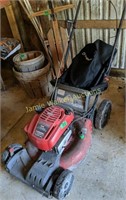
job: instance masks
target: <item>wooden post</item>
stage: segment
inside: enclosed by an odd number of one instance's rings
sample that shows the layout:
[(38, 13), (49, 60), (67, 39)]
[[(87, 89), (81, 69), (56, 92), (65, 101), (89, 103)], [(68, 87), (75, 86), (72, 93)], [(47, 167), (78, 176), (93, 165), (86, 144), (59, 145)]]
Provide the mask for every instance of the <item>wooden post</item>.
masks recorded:
[(29, 50), (29, 46), (30, 46), (28, 42), (28, 35), (26, 33), (24, 22), (24, 21), (21, 14), (21, 10), (19, 6), (19, 2), (17, 1), (11, 1), (12, 6), (13, 10), (16, 20), (18, 28), (20, 33), (20, 37), (21, 37), (24, 48), (26, 51)]
[(10, 26), (12, 33), (14, 38), (19, 40), (21, 43), (21, 51), (25, 51), (24, 50), (22, 42), (18, 28), (16, 20), (14, 14), (13, 9), (11, 4), (7, 6), (6, 5), (5, 9), (7, 16)]

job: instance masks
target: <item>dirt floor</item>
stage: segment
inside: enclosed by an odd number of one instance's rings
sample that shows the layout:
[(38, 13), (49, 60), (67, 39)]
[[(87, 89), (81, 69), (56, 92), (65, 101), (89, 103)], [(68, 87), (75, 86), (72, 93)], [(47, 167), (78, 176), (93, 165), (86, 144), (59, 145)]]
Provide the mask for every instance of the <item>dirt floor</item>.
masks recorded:
[[(112, 200), (126, 200), (126, 157), (125, 128), (125, 101), (124, 80), (117, 78), (111, 78), (109, 87), (107, 91), (100, 97), (100, 101), (105, 98), (112, 100), (112, 112), (111, 117), (107, 126), (101, 131), (94, 129), (92, 137), (92, 145), (85, 160), (74, 170), (75, 179), (70, 195), (65, 199), (68, 200)], [(19, 85), (12, 85), (11, 87), (1, 93), (2, 98), (2, 102), (1, 106), (2, 110), (2, 124), (1, 131), (2, 135), (1, 150), (3, 151), (5, 147), (12, 143), (18, 143), (23, 144), (27, 138), (23, 130), (26, 123), (31, 119), (35, 112), (30, 112), (26, 113), (26, 107), (34, 105), (38, 103), (43, 103), (41, 99), (37, 100), (33, 100), (25, 95), (25, 93)], [(40, 194), (7, 173), (1, 164), (0, 183), (0, 195), (2, 200), (11, 200), (9, 199), (18, 200), (45, 200), (47, 199)]]

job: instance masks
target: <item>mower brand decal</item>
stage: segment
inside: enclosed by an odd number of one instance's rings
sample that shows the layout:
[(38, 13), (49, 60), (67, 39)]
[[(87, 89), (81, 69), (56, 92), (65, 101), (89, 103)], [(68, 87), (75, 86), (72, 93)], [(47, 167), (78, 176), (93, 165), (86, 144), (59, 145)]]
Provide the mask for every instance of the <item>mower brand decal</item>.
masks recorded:
[(66, 125), (67, 127), (67, 122), (65, 121), (60, 124), (60, 128), (62, 128), (63, 129)]
[(35, 131), (34, 135), (40, 138), (43, 138), (48, 131), (50, 127), (47, 125), (41, 124), (43, 123), (38, 123), (38, 124)]

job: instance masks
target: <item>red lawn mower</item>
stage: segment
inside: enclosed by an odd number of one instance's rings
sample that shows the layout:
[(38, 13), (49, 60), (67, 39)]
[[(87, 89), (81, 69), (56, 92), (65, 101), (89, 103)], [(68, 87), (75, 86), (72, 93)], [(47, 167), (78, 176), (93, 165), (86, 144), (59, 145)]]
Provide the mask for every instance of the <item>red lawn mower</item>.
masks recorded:
[(52, 196), (60, 200), (64, 199), (69, 193), (73, 183), (74, 177), (72, 169), (84, 159), (91, 144), (92, 132), (93, 125), (96, 128), (101, 129), (105, 126), (110, 116), (111, 110), (111, 100), (103, 100), (97, 110), (97, 103), (99, 95), (108, 88), (108, 81), (107, 76), (109, 75), (111, 64), (115, 54), (115, 47), (124, 14), (124, 10), (115, 41), (114, 46), (109, 45), (100, 40), (97, 40), (93, 43), (86, 45), (74, 58), (69, 68), (65, 70), (62, 76), (58, 79), (51, 81), (55, 89), (50, 100), (53, 100), (53, 105), (38, 109), (37, 112), (33, 118), (25, 127), (25, 131), (28, 137), (26, 144), (26, 149), (19, 144), (10, 144), (5, 150), (2, 155), (2, 160), (8, 172), (20, 180), (33, 188), (47, 197), (51, 197)]
[[(93, 123), (92, 122), (93, 114), (96, 104), (96, 100), (94, 103), (92, 108), (87, 112), (86, 111), (88, 107), (89, 95), (86, 98), (86, 106), (82, 104), (85, 108), (85, 114), (76, 108), (79, 107), (81, 110), (81, 97), (75, 100), (70, 107), (67, 103), (62, 103), (52, 106), (46, 107), (45, 109), (37, 111), (38, 112), (33, 118), (30, 123), (25, 126), (25, 131), (28, 136), (28, 141), (26, 141), (26, 148), (24, 148), (18, 144), (12, 144), (8, 146), (5, 150), (2, 155), (2, 160), (6, 166), (6, 170), (11, 174), (47, 197), (53, 196), (58, 199), (64, 199), (67, 194), (69, 193), (73, 183), (74, 178), (73, 173), (71, 169), (83, 160), (86, 155), (89, 148), (91, 144), (91, 137)], [(100, 126), (103, 127), (106, 123), (110, 113), (111, 109), (111, 105), (110, 101), (104, 100), (100, 106), (95, 117), (96, 126)], [(62, 86), (66, 88), (64, 90), (60, 84), (60, 88), (57, 87), (57, 92), (55, 93), (58, 99), (60, 95), (60, 101), (61, 103), (61, 93), (63, 93), (63, 99), (65, 94), (68, 99), (68, 94), (69, 92), (69, 100), (71, 96), (73, 100), (74, 99), (72, 95), (76, 93), (67, 89), (72, 87), (68, 86)], [(78, 89), (78, 91), (82, 89)]]

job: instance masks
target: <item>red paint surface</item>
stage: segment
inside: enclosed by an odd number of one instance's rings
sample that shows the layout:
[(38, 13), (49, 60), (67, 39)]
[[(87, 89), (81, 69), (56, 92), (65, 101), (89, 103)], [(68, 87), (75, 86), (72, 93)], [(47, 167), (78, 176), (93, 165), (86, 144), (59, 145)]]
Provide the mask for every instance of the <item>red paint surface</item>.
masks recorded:
[[(48, 151), (52, 149), (55, 145), (59, 139), (69, 126), (71, 122), (72, 122), (74, 118), (74, 114), (72, 112), (69, 114), (65, 114), (65, 110), (63, 108), (56, 106), (50, 106), (52, 107), (48, 107), (40, 114), (36, 114), (33, 118), (30, 123), (25, 126), (25, 130), (27, 134), (29, 139), (38, 149)], [(41, 133), (45, 131), (39, 131), (38, 131), (37, 127), (39, 123), (41, 127), (39, 128), (43, 127), (44, 130), (46, 129), (45, 133)], [(63, 127), (61, 127), (61, 124), (65, 122), (67, 124)]]
[(92, 135), (91, 136), (92, 132), (92, 123), (90, 119), (86, 119), (85, 126), (83, 127), (87, 128), (87, 132), (84, 139), (81, 139), (76, 135), (73, 141), (72, 140), (72, 144), (63, 154), (60, 161), (60, 166), (64, 168), (65, 169), (67, 169), (78, 164), (78, 163), (84, 159), (91, 145)]

